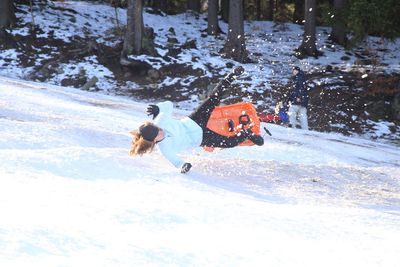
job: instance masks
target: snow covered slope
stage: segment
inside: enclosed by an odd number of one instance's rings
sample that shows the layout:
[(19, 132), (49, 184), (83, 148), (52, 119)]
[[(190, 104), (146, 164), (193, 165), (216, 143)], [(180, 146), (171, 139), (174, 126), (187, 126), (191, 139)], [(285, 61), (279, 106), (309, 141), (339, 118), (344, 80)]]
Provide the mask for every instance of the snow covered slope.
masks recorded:
[[(366, 140), (266, 125), (274, 136), (265, 138), (266, 145), (262, 147), (243, 147), (208, 153), (198, 149), (189, 153), (186, 159), (194, 165), (189, 175), (182, 175), (157, 153), (139, 158), (128, 158), (130, 142), (129, 131), (147, 119), (144, 112), (146, 105), (121, 98), (107, 96), (37, 83), (31, 83), (0, 77), (0, 266), (258, 266), (398, 266), (400, 231), (400, 152), (398, 147)], [(177, 111), (176, 116), (185, 116), (185, 111)]]

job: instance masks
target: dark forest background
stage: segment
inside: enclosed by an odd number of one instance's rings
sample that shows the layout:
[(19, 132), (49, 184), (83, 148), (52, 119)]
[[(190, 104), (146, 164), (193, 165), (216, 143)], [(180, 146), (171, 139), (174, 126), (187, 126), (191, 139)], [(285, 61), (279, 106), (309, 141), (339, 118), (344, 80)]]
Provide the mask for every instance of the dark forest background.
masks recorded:
[[(271, 21), (278, 25), (289, 23), (302, 25), (303, 32), (297, 48), (289, 52), (299, 59), (324, 57), (323, 52), (317, 49), (316, 26), (324, 26), (329, 28), (329, 46), (337, 45), (349, 53), (357, 55), (361, 66), (379, 64), (379, 60), (372, 54), (364, 40), (369, 36), (379, 37), (387, 43), (400, 37), (400, 0), (210, 0), (106, 0), (85, 2), (102, 3), (117, 8), (126, 9), (127, 21), (120, 24), (113, 34), (122, 41), (114, 47), (107, 47), (92, 40), (76, 39), (76, 43), (70, 44), (60, 43), (60, 40), (47, 40), (55, 46), (62, 47), (58, 55), (34, 70), (29, 79), (46, 82), (51, 73), (58, 71), (53, 66), (71, 59), (78, 61), (88, 55), (96, 55), (101, 63), (111, 70), (119, 82), (133, 81), (148, 89), (131, 91), (131, 96), (141, 99), (168, 99), (179, 101), (188, 99), (190, 95), (182, 93), (199, 94), (206, 93), (210, 85), (218, 81), (217, 73), (212, 79), (204, 77), (202, 73), (187, 66), (166, 66), (157, 70), (142, 61), (135, 59), (134, 55), (148, 55), (158, 57), (155, 47), (169, 44), (156, 44), (154, 30), (146, 25), (143, 18), (145, 12), (167, 16), (183, 13), (206, 16), (207, 28), (198, 32), (198, 37), (213, 36), (224, 40), (224, 44), (219, 48), (219, 57), (232, 60), (238, 64), (255, 63), (246, 46), (246, 33), (244, 29), (244, 21)], [(314, 130), (329, 131), (340, 131), (346, 134), (365, 132), (367, 120), (388, 121), (397, 124), (390, 129), (394, 133), (398, 132), (400, 117), (400, 75), (396, 73), (375, 72), (360, 80), (363, 73), (357, 70), (347, 71), (336, 69), (331, 66), (324, 66), (307, 73), (310, 83), (318, 79), (325, 78), (342, 81), (323, 84), (316, 84), (311, 96), (310, 115), (310, 125)], [(15, 48), (22, 52), (21, 63), (31, 67), (34, 47), (44, 46), (46, 40), (35, 37), (40, 31), (40, 24), (35, 22), (35, 9), (55, 8), (53, 3), (62, 1), (34, 0), (0, 0), (0, 51)], [(290, 84), (282, 84), (277, 81), (265, 81), (272, 84), (272, 91), (249, 93), (254, 101), (265, 100), (263, 104), (258, 104), (257, 109), (261, 112), (270, 111), (277, 100), (282, 99), (290, 88)], [(185, 88), (178, 84), (161, 90), (150, 88), (148, 80), (153, 84), (167, 76), (181, 76), (185, 73), (199, 78)], [(73, 79), (61, 81), (61, 85), (87, 89), (96, 87), (96, 80), (91, 77), (78, 77)], [(21, 27), (18, 18), (22, 16), (30, 18), (30, 36), (18, 36), (11, 34), (11, 29)], [(196, 40), (180, 45), (179, 49), (196, 48)], [(228, 31), (223, 33), (219, 25), (223, 22), (228, 24)], [(345, 124), (346, 128), (336, 129), (330, 125), (335, 123)], [(169, 57), (173, 58), (179, 51), (170, 48)], [(342, 106), (343, 116), (331, 112), (338, 109)], [(350, 52), (355, 48), (366, 50), (361, 53)], [(69, 17), (73, 16), (74, 10), (65, 10)], [(25, 6), (31, 12), (21, 11), (21, 6)], [(238, 101), (242, 97), (239, 95), (229, 101)], [(329, 94), (331, 88), (340, 88)], [(354, 113), (358, 119), (354, 121)], [(175, 42), (170, 38), (168, 42)]]

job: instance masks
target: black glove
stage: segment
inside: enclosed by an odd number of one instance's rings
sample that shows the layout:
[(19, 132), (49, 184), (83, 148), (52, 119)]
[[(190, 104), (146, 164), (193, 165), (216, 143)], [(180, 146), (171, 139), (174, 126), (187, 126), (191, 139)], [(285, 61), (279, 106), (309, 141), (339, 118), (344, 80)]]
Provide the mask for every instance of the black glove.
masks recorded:
[(235, 67), (225, 78), (225, 81), (229, 82), (227, 83), (232, 83), (235, 78), (235, 77), (240, 75), (244, 72), (244, 68), (241, 66), (237, 66), (239, 67)]
[(236, 75), (240, 75), (244, 72), (244, 68), (241, 66), (237, 66), (239, 67), (235, 67), (233, 70), (233, 73)]
[(183, 174), (188, 172), (191, 168), (192, 167), (191, 163), (184, 163), (181, 169), (181, 173), (183, 173)]
[(152, 104), (148, 106), (147, 109), (147, 115), (149, 116), (153, 115), (153, 119), (155, 119), (158, 114), (159, 114), (160, 110), (158, 106), (153, 104)]

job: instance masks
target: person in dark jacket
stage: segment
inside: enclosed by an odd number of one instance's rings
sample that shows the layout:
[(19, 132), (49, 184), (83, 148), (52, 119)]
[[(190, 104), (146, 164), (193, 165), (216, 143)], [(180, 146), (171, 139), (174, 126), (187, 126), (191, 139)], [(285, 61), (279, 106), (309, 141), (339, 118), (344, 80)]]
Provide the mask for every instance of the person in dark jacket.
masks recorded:
[(290, 105), (288, 112), (290, 125), (295, 128), (299, 123), (302, 129), (308, 130), (307, 108), (309, 99), (308, 92), (306, 84), (306, 78), (304, 72), (296, 65), (293, 69), (294, 82), (293, 89), (289, 97), (289, 101)]

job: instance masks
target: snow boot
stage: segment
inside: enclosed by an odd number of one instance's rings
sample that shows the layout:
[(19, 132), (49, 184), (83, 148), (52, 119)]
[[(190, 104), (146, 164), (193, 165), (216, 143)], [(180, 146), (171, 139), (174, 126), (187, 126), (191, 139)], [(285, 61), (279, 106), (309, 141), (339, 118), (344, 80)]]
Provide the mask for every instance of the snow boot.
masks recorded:
[(249, 135), (248, 139), (252, 141), (255, 144), (259, 146), (262, 146), (264, 144), (264, 140), (262, 136), (254, 134), (255, 133), (253, 133)]
[(246, 129), (241, 131), (243, 132), (243, 133), (246, 137), (248, 139), (254, 143), (255, 145), (262, 146), (264, 144), (264, 140), (262, 136), (255, 134), (250, 130), (252, 129)]

